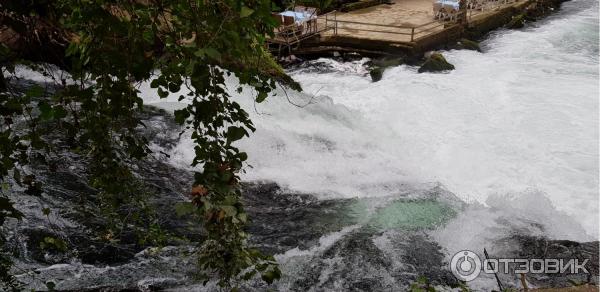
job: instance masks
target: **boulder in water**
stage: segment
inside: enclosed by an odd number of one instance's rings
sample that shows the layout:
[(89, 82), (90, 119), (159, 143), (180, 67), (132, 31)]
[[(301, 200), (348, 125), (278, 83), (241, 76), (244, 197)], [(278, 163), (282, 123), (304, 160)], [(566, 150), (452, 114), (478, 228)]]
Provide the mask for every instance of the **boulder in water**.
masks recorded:
[(525, 14), (518, 14), (520, 15), (513, 16), (512, 20), (506, 25), (507, 28), (512, 29), (516, 29), (524, 27), (525, 20), (526, 16)]
[(468, 39), (464, 38), (461, 38), (459, 42), (460, 45), (463, 49), (472, 50), (476, 51), (481, 52), (481, 50), (478, 42), (472, 41)]
[(385, 69), (385, 68), (380, 67), (376, 67), (372, 69), (371, 69), (369, 73), (373, 82), (381, 81), (383, 73)]
[(370, 72), (369, 72), (373, 82), (376, 82), (382, 79), (382, 75), (385, 70), (389, 67), (393, 67), (401, 65), (404, 61), (400, 58), (386, 57), (387, 58), (377, 59), (369, 62), (369, 66), (371, 67)]
[(418, 70), (419, 73), (428, 72), (437, 72), (444, 71), (453, 70), (455, 69), (454, 65), (451, 64), (446, 61), (442, 54), (438, 53), (432, 53)]
[[(590, 289), (592, 286), (595, 291), (599, 282), (598, 250), (600, 246), (599, 241), (587, 242), (578, 242), (567, 240), (556, 240), (543, 237), (524, 235), (512, 235), (509, 237), (498, 240), (496, 247), (490, 250), (491, 258), (505, 258), (538, 259), (546, 260), (547, 259), (564, 261), (565, 265), (569, 266), (568, 262), (576, 260), (579, 265), (585, 268), (585, 271), (574, 268), (574, 272), (570, 272), (570, 269), (548, 273), (537, 273), (530, 271), (521, 275), (524, 275), (528, 283), (540, 289), (550, 289), (571, 287), (575, 286), (586, 287), (581, 284), (588, 284)], [(500, 281), (507, 286), (514, 285), (519, 276), (511, 270), (507, 273), (499, 273)], [(574, 290), (570, 290), (566, 289), (563, 291), (593, 291), (588, 289)], [(531, 265), (532, 269), (534, 265), (532, 261)]]
[(372, 61), (373, 65), (385, 68), (398, 66), (404, 63), (404, 61), (402, 58), (386, 57), (387, 58), (377, 59)]
[(364, 57), (358, 53), (354, 52), (348, 52), (350, 53), (346, 53), (342, 56), (344, 61), (347, 62), (357, 61), (362, 59)]

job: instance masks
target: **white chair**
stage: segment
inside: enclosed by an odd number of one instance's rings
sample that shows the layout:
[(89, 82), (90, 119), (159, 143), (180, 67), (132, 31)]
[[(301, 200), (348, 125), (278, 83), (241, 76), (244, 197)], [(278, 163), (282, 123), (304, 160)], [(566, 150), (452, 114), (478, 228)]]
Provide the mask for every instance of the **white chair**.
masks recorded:
[(433, 9), (434, 19), (439, 19), (442, 15), (442, 5), (439, 3), (435, 2), (434, 4), (433, 2)]

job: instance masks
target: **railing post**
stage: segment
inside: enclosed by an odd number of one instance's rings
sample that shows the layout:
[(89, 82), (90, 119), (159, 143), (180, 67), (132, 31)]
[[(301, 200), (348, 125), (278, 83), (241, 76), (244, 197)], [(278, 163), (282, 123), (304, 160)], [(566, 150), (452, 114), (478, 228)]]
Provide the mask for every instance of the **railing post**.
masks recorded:
[(335, 11), (334, 14), (334, 18), (335, 26), (334, 30), (336, 37), (338, 33), (338, 28), (337, 15), (337, 11)]
[(415, 27), (412, 27), (411, 32), (411, 42), (415, 41), (414, 40), (414, 37)]

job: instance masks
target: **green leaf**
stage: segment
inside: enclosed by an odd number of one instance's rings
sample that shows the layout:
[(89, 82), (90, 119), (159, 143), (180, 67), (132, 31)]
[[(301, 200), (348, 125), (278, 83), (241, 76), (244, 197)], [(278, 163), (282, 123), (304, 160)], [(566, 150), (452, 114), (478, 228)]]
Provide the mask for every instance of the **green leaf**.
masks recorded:
[(246, 273), (242, 276), (242, 279), (246, 281), (250, 280), (256, 273), (256, 270), (252, 270)]
[(206, 54), (205, 49), (201, 49), (203, 48), (199, 49), (193, 54), (197, 57), (204, 57)]
[(232, 217), (236, 215), (237, 213), (237, 209), (235, 207), (231, 206), (222, 206), (221, 208), (224, 212), (225, 210), (225, 215), (228, 217)]
[(175, 120), (178, 124), (182, 125), (190, 115), (190, 113), (186, 108), (178, 110), (176, 110), (174, 112)]
[(19, 211), (14, 208), (13, 203), (8, 198), (4, 197), (0, 197), (0, 224), (1, 226), (4, 222), (6, 218), (12, 218), (20, 220), (23, 218), (23, 214)]
[(237, 217), (238, 217), (238, 218), (242, 223), (246, 223), (247, 221), (247, 214), (245, 213), (239, 213)]
[(50, 248), (55, 250), (57, 251), (66, 252), (68, 247), (65, 241), (59, 238), (49, 237), (45, 237), (43, 241), (44, 242), (40, 242), (40, 246), (42, 249), (46, 249)]
[(196, 211), (196, 207), (190, 202), (180, 202), (175, 205), (175, 209), (176, 215), (180, 217), (188, 215), (193, 213)]
[(263, 102), (267, 97), (268, 95), (266, 92), (262, 91), (260, 92), (259, 92), (256, 98), (256, 102), (259, 103)]
[(160, 84), (159, 80), (157, 79), (155, 79), (151, 81), (150, 86), (152, 88), (158, 88)]
[(61, 106), (60, 105), (53, 107), (52, 111), (54, 119), (61, 119), (66, 117), (67, 115), (67, 111)]
[(217, 60), (221, 58), (221, 54), (218, 50), (214, 48), (209, 47), (207, 48), (202, 48), (197, 50), (194, 54), (195, 56), (200, 57), (202, 58), (206, 56), (213, 59)]
[(254, 10), (249, 8), (245, 6), (242, 6), (240, 14), (240, 18), (244, 18), (250, 16), (253, 12), (254, 14)]
[(213, 48), (206, 48), (205, 50), (205, 54), (209, 57), (217, 60), (221, 58), (221, 55), (219, 51)]
[(169, 93), (169, 92), (162, 89), (162, 87), (159, 87), (157, 90), (157, 92), (160, 98), (164, 98), (168, 97)]
[(13, 171), (13, 178), (17, 184), (21, 185), (21, 176), (20, 171), (16, 168), (14, 168)]
[(243, 128), (242, 127), (230, 126), (227, 131), (227, 143), (229, 144), (232, 142), (239, 140), (245, 136), (249, 136), (248, 135), (247, 131)]
[(274, 281), (275, 280), (280, 278), (281, 274), (278, 268), (276, 266), (268, 271), (263, 273), (261, 276), (262, 279), (269, 284), (272, 284)]
[(39, 104), (38, 102), (38, 108), (40, 111), (40, 118), (43, 120), (47, 120), (51, 119), (53, 115), (52, 108), (48, 103), (44, 102), (40, 102)]
[(142, 34), (143, 37), (145, 41), (150, 42), (152, 42), (154, 38), (154, 35), (152, 31), (150, 30), (145, 30)]
[(33, 85), (35, 86), (31, 86), (26, 92), (26, 95), (29, 97), (40, 97), (44, 95), (45, 91), (42, 87), (38, 85)]

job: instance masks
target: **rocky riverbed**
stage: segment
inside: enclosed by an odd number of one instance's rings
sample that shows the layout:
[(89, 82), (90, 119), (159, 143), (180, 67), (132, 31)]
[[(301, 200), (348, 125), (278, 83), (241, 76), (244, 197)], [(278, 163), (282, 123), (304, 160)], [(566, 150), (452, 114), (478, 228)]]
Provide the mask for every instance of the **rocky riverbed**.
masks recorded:
[[(271, 182), (250, 182), (243, 185), (246, 208), (252, 220), (249, 229), (252, 244), (277, 257), (284, 274), (282, 279), (270, 288), (280, 291), (404, 291), (419, 277), (424, 277), (434, 286), (445, 290), (460, 284), (450, 271), (448, 264), (449, 254), (430, 235), (430, 231), (435, 230), (462, 212), (467, 205), (440, 185), (418, 186), (400, 185), (397, 195), (380, 198), (318, 199), (314, 195), (291, 192)], [(189, 171), (172, 166), (161, 152), (135, 165), (136, 174), (152, 192), (150, 201), (159, 214), (159, 225), (171, 235), (160, 248), (136, 242), (134, 235), (122, 235), (118, 241), (99, 238), (97, 232), (107, 220), (93, 211), (97, 193), (87, 182), (85, 165), (78, 154), (62, 151), (59, 163), (52, 167), (40, 165), (33, 169), (43, 186), (41, 195), (31, 195), (13, 185), (12, 196), (17, 208), (26, 214), (22, 222), (12, 221), (4, 228), (15, 260), (14, 274), (30, 289), (46, 290), (50, 281), (58, 291), (150, 291), (168, 289), (175, 291), (214, 291), (214, 285), (202, 286), (195, 278), (196, 261), (193, 242), (202, 241), (202, 234), (197, 219), (177, 216), (175, 210), (176, 203), (185, 202), (192, 177)], [(598, 283), (598, 242), (582, 243), (547, 239), (520, 233), (516, 229), (514, 234), (500, 240), (490, 252), (494, 256), (517, 256), (527, 258), (572, 258), (589, 259), (588, 266), (591, 275), (527, 275), (528, 282), (537, 287), (561, 287), (581, 283)], [(157, 149), (167, 149), (176, 143), (179, 129), (168, 113), (148, 107), (145, 116), (146, 128), (140, 128)], [(67, 244), (64, 250), (43, 248), (40, 244), (47, 237), (59, 238)], [(268, 288), (257, 279), (241, 284), (244, 291), (263, 291)], [(500, 277), (507, 286), (518, 286), (518, 279), (511, 274)]]

